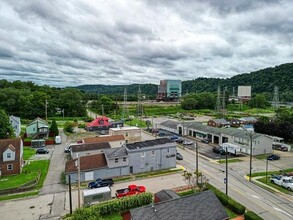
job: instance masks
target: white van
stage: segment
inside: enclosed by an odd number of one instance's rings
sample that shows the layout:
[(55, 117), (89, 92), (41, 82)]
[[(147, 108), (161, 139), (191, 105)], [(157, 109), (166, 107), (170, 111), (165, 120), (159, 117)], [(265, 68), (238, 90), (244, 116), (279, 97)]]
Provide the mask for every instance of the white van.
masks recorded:
[(55, 144), (61, 144), (62, 141), (60, 136), (55, 136)]

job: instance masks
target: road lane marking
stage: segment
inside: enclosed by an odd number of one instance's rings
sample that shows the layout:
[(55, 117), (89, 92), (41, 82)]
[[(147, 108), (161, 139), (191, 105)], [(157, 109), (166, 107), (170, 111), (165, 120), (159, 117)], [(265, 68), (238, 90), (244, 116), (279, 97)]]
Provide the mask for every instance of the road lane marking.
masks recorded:
[(292, 215), (283, 210), (273, 206), (274, 209), (287, 215), (288, 216), (292, 217)]
[(259, 199), (261, 198), (255, 195), (250, 195), (249, 193), (250, 196), (255, 198)]

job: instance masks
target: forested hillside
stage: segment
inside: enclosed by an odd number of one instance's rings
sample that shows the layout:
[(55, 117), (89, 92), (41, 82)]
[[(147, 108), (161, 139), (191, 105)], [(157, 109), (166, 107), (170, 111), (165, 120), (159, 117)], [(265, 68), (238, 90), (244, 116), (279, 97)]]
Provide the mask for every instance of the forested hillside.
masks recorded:
[[(199, 78), (192, 80), (182, 82), (182, 93), (184, 94), (194, 92), (216, 92), (219, 84), (223, 90), (223, 87), (227, 87), (227, 90), (231, 95), (234, 87), (237, 94), (237, 86), (244, 85), (252, 85), (252, 94), (259, 93), (266, 93), (268, 99), (271, 100), (273, 96), (274, 86), (279, 86), (279, 96), (281, 101), (293, 101), (293, 63), (289, 63), (287, 64), (283, 64), (272, 68), (268, 68), (249, 73), (240, 74), (227, 79), (213, 78)], [(136, 97), (139, 84), (132, 84), (127, 86), (123, 85), (87, 85), (77, 86), (77, 88), (87, 92), (92, 92), (100, 94), (106, 94), (117, 95), (119, 100), (122, 98), (124, 89), (127, 88), (127, 92), (129, 96)], [(148, 98), (155, 98), (157, 91), (157, 85), (153, 84), (140, 84), (142, 93), (148, 96)], [(180, 76), (178, 76), (179, 80)]]

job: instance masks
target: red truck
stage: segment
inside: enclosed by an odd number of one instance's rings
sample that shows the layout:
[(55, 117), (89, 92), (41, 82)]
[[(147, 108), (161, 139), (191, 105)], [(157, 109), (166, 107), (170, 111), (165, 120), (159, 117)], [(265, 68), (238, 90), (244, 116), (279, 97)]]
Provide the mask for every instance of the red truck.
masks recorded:
[(120, 189), (116, 190), (116, 197), (119, 198), (126, 196), (133, 195), (134, 195), (145, 192), (146, 191), (144, 186), (130, 185), (129, 184), (128, 188)]

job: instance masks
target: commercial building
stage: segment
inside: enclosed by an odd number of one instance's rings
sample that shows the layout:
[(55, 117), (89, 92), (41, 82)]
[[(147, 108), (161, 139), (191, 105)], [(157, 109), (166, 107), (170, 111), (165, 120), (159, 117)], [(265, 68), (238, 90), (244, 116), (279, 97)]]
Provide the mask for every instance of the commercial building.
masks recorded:
[(161, 80), (158, 89), (157, 97), (157, 101), (178, 101), (181, 96), (182, 92), (182, 89), (181, 80)]

